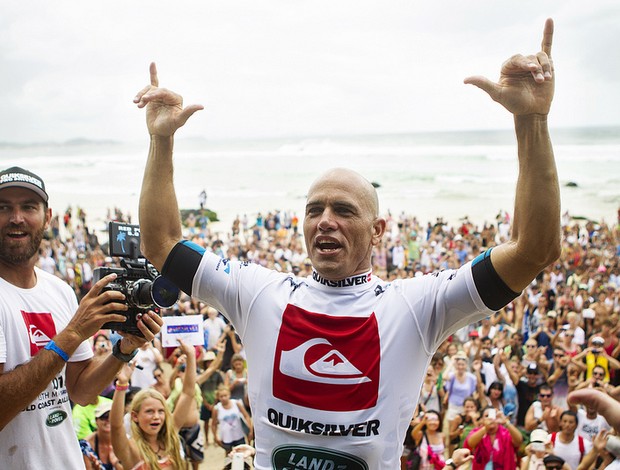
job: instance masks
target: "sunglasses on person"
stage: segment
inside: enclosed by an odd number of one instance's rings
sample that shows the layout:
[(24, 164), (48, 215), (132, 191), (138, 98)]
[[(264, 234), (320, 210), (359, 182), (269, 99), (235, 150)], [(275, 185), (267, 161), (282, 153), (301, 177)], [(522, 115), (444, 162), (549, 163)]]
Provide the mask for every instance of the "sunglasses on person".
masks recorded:
[(602, 372), (592, 372), (593, 377), (594, 376), (603, 377), (605, 374)]
[(99, 419), (104, 421), (108, 421), (111, 413), (107, 412), (105, 413), (96, 419)]
[(541, 398), (549, 398), (553, 395), (550, 393), (539, 393), (539, 395), (537, 395)]

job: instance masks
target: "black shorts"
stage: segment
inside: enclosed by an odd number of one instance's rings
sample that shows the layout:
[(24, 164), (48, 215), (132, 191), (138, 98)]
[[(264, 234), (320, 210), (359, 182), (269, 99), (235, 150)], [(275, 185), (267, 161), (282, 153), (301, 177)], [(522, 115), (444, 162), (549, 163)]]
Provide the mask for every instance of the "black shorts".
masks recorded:
[(204, 459), (204, 445), (203, 438), (200, 433), (201, 427), (199, 423), (191, 427), (183, 428), (179, 431), (180, 438), (181, 437), (186, 457), (193, 462), (202, 462)]
[(212, 417), (212, 411), (205, 407), (203, 403), (201, 406), (200, 413), (200, 419), (206, 422)]

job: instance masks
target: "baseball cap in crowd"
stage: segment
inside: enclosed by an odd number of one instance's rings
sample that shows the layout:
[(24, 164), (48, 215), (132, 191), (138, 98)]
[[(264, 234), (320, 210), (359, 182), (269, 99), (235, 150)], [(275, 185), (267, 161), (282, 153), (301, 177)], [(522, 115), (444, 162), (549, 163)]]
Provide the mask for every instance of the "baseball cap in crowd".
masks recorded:
[(112, 403), (111, 401), (107, 401), (99, 403), (95, 410), (95, 417), (97, 418), (101, 418), (105, 413), (110, 412)]
[(207, 361), (214, 360), (215, 360), (216, 356), (214, 352), (209, 350), (205, 352), (203, 360)]
[(592, 338), (592, 344), (600, 345), (604, 345), (605, 342), (603, 338), (599, 336), (594, 336), (596, 337)]
[(557, 316), (557, 314), (555, 310), (551, 310), (547, 312), (547, 316), (552, 318), (556, 318)]
[(538, 373), (538, 368), (537, 364), (533, 363), (530, 363), (527, 368), (527, 373)]
[(544, 456), (543, 462), (545, 466), (548, 470), (554, 469), (561, 469), (565, 462), (562, 458), (558, 456), (553, 454), (550, 454), (545, 457)]
[(45, 185), (42, 179), (35, 174), (19, 167), (12, 167), (0, 172), (0, 190), (11, 187), (20, 187), (32, 190), (34, 192), (42, 198), (44, 202), (48, 202), (48, 195), (45, 189)]
[(479, 333), (476, 329), (472, 330), (469, 334), (469, 337), (475, 338), (473, 337), (479, 337)]
[(467, 356), (464, 351), (458, 351), (453, 357), (454, 360), (468, 360)]
[(546, 431), (542, 429), (536, 429), (531, 432), (530, 437), (530, 442), (532, 443), (536, 442), (546, 444), (550, 442), (550, 437), (547, 431)]

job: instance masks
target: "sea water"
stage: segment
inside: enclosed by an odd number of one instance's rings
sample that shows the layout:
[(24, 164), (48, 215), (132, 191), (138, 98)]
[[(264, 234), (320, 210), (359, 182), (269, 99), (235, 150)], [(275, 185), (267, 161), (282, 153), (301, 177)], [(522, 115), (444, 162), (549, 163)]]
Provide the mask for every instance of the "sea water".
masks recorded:
[[(493, 222), (500, 211), (512, 212), (517, 175), (516, 142), (512, 131), (473, 131), (414, 134), (338, 136), (226, 141), (209, 141), (201, 139), (177, 139), (175, 145), (175, 183), (180, 209), (198, 208), (200, 191), (206, 190), (208, 197), (206, 206), (217, 213), (222, 231), (229, 231), (232, 220), (238, 215), (253, 220), (257, 214), (277, 210), (294, 212), (303, 217), (306, 192), (313, 180), (330, 167), (347, 167), (356, 170), (378, 186), (381, 211), (396, 216), (403, 212), (425, 222), (441, 217), (449, 223), (458, 223), (463, 216), (478, 224)], [(22, 166), (40, 175), (46, 182), (52, 209), (61, 214), (69, 207), (81, 207), (86, 211), (90, 225), (100, 229), (105, 226), (110, 209), (117, 207), (137, 220), (139, 192), (148, 149), (148, 141), (134, 143), (74, 141), (63, 144), (0, 145), (0, 167)], [(562, 212), (599, 221), (615, 222), (620, 204), (620, 128), (552, 129), (552, 137), (561, 187)]]

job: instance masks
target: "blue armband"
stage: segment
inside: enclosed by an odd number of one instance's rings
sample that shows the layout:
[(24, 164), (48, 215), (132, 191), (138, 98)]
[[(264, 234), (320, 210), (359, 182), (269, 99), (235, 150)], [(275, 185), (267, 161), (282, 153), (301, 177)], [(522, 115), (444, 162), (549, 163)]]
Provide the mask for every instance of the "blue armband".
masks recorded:
[(52, 340), (50, 340), (44, 348), (44, 349), (55, 352), (58, 356), (60, 356), (67, 363), (69, 359), (69, 355), (64, 351)]

